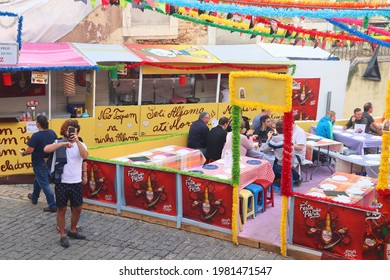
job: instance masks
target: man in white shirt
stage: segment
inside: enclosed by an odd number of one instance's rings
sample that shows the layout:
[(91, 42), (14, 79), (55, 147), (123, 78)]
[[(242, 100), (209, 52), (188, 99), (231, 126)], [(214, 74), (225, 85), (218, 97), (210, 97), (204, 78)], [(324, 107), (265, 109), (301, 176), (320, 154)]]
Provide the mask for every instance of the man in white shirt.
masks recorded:
[[(306, 132), (301, 128), (297, 125), (296, 125), (294, 120), (293, 125), (293, 145), (295, 156), (294, 163), (294, 167), (296, 162), (298, 164), (304, 161), (306, 154)], [(294, 181), (294, 184), (298, 186), (302, 183), (302, 178), (298, 178), (300, 179)]]
[(295, 154), (299, 159), (301, 163), (305, 158), (306, 154), (306, 132), (301, 128), (295, 124), (295, 121), (293, 124), (293, 145)]

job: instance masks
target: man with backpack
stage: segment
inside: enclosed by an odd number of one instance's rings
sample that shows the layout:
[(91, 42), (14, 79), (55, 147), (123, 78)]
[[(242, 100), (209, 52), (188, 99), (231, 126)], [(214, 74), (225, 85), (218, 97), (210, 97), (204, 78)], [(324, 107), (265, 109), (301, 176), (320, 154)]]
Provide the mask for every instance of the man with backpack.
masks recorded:
[(41, 190), (44, 192), (48, 204), (49, 205), (42, 210), (48, 212), (56, 212), (56, 204), (53, 192), (50, 186), (46, 161), (48, 154), (44, 152), (44, 147), (48, 144), (53, 143), (57, 137), (56, 133), (52, 130), (48, 128), (48, 121), (46, 117), (47, 116), (39, 115), (36, 120), (36, 124), (38, 131), (33, 134), (27, 143), (28, 147), (26, 150), (21, 150), (21, 156), (31, 155), (33, 169), (35, 177), (33, 185), (33, 192), (28, 194), (27, 196), (33, 204), (37, 204), (37, 203)]
[[(86, 237), (78, 232), (76, 227), (80, 217), (83, 202), (82, 193), (82, 172), (83, 160), (88, 158), (88, 153), (86, 145), (80, 141), (78, 134), (80, 127), (77, 120), (66, 120), (61, 127), (60, 133), (63, 137), (63, 139), (45, 147), (44, 151), (48, 153), (55, 152), (54, 162), (56, 178), (55, 179), (55, 191), (57, 210), (57, 224), (59, 228), (60, 240), (61, 247), (69, 248), (69, 242), (68, 237), (76, 239), (85, 239)], [(65, 217), (67, 206), (69, 200), (72, 208), (70, 229), (66, 233), (65, 228)]]

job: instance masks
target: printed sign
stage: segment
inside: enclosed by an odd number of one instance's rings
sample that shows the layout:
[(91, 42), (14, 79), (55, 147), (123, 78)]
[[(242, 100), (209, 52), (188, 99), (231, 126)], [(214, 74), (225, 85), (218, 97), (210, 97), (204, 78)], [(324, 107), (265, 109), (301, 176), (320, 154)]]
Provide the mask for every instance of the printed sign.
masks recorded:
[(48, 82), (48, 72), (46, 72), (32, 71), (31, 78), (31, 83), (34, 84), (47, 84)]
[(326, 251), (347, 259), (362, 259), (363, 255), (363, 240), (365, 228), (365, 220), (366, 212), (362, 210), (358, 209), (347, 208), (342, 206), (331, 205), (327, 203), (299, 197), (295, 197), (294, 206), (293, 244), (301, 245), (307, 247), (320, 251)]
[(320, 78), (315, 78), (306, 79), (293, 79), (292, 102), (292, 107), (293, 115), (295, 120), (316, 120), (317, 113), (319, 92), (320, 84)]
[(176, 208), (176, 184), (171, 183), (176, 181), (176, 174), (166, 172), (151, 170), (135, 167), (124, 167), (124, 188), (125, 202), (127, 206), (135, 207), (155, 212), (172, 216), (176, 216), (177, 211)]
[(0, 42), (0, 65), (14, 65), (18, 64), (18, 44), (9, 42), (11, 43)]
[(87, 160), (86, 163), (86, 167), (82, 167), (87, 169), (87, 181), (83, 183), (83, 197), (89, 199), (95, 200), (103, 202), (116, 204), (117, 200), (116, 201), (115, 182), (115, 177), (116, 165), (112, 164)]
[(277, 74), (265, 72), (258, 72), (251, 71), (247, 72), (232, 72), (229, 76), (231, 80), (230, 97), (231, 102), (236, 105), (243, 106), (259, 107), (265, 109), (271, 106), (283, 112), (290, 111), (291, 109), (291, 94), (292, 76), (285, 74)]
[(220, 227), (231, 229), (232, 206), (232, 186), (228, 184), (207, 180), (189, 176), (182, 176), (182, 185), (183, 217), (193, 220), (209, 224)]

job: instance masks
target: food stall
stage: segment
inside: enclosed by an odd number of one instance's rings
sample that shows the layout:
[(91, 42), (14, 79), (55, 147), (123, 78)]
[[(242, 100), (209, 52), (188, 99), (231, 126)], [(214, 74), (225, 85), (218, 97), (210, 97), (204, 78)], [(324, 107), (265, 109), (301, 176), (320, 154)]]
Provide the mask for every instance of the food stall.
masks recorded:
[[(61, 117), (69, 118), (74, 111), (66, 112), (66, 107), (76, 98), (82, 99), (85, 109), (92, 113), (94, 105), (93, 94), (85, 92), (76, 95), (76, 89), (75, 76), (77, 72), (89, 73), (92, 82), (97, 67), (90, 63), (85, 58), (72, 48), (71, 43), (23, 43), (17, 65), (0, 65), (0, 147), (0, 156), (1, 176), (6, 176), (18, 174), (24, 174), (32, 172), (30, 159), (21, 157), (19, 150), (25, 147), (32, 133), (36, 131), (34, 117), (39, 114), (46, 114), (49, 119)], [(52, 121), (50, 126), (58, 132), (62, 121), (57, 123)], [(85, 119), (86, 123), (93, 119)], [(90, 139), (86, 134), (85, 140)]]

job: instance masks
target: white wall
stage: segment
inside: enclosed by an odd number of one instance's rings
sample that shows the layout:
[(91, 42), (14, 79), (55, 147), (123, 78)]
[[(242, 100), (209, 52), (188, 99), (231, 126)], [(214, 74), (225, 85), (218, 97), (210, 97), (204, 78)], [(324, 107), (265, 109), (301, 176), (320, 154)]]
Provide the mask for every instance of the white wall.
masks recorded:
[(332, 94), (330, 110), (335, 111), (338, 118), (342, 117), (344, 110), (345, 97), (350, 61), (344, 61), (299, 60), (293, 60), (294, 64), (296, 64), (296, 71), (293, 78), (320, 78), (320, 86), (317, 113), (317, 120), (324, 116), (326, 113), (327, 94), (330, 90)]

